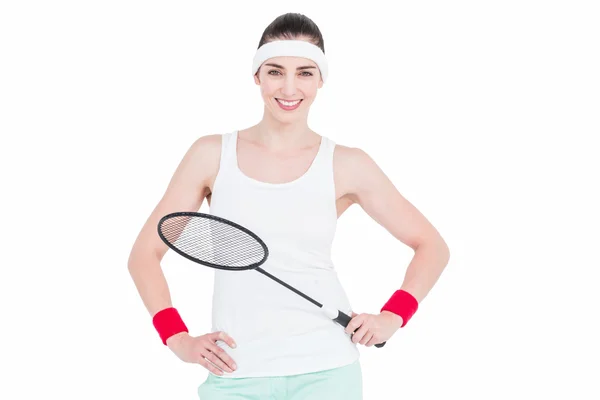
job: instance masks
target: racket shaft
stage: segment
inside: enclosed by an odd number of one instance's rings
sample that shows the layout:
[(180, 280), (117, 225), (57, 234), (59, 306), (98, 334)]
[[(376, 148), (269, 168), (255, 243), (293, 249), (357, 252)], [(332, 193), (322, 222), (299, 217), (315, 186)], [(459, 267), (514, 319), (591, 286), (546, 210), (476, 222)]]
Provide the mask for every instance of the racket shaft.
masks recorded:
[[(341, 311), (332, 309), (323, 305), (300, 291), (276, 277), (259, 267), (254, 269), (275, 281), (294, 292), (312, 303), (321, 308), (322, 311), (330, 318), (344, 327), (348, 327), (347, 326), (351, 320), (351, 317)], [(386, 342), (382, 343), (376, 344), (374, 345), (379, 348), (384, 346)]]
[(262, 268), (258, 267), (254, 269), (279, 283), (312, 303), (319, 307), (322, 307), (322, 304), (313, 299), (305, 294), (286, 283), (262, 269)]

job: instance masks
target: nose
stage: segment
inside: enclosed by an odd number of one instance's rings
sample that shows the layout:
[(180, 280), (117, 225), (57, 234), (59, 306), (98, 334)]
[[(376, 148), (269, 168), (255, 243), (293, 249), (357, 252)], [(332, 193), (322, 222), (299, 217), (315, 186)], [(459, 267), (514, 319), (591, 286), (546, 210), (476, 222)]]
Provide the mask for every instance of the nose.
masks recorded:
[(284, 80), (284, 84), (282, 90), (283, 95), (287, 97), (288, 98), (293, 97), (296, 93), (296, 76), (293, 74), (288, 74)]

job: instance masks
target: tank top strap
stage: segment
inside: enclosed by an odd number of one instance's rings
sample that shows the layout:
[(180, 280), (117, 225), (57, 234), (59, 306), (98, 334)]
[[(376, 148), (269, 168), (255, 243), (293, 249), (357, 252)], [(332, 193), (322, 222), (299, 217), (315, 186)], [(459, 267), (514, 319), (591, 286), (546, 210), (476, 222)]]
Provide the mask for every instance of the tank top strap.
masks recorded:
[(317, 179), (329, 186), (333, 187), (333, 156), (336, 144), (334, 141), (326, 136), (322, 135), (322, 140), (323, 142), (320, 147), (319, 153), (314, 161), (315, 165), (312, 165), (313, 179)]
[(232, 163), (237, 161), (234, 158), (235, 154), (236, 138), (237, 131), (231, 131), (222, 134), (220, 165), (220, 171), (224, 173), (232, 171), (236, 165), (232, 165)]
[(321, 162), (328, 168), (332, 168), (333, 164), (333, 156), (336, 144), (335, 141), (325, 136), (322, 136), (322, 140), (324, 141), (322, 150), (321, 158)]

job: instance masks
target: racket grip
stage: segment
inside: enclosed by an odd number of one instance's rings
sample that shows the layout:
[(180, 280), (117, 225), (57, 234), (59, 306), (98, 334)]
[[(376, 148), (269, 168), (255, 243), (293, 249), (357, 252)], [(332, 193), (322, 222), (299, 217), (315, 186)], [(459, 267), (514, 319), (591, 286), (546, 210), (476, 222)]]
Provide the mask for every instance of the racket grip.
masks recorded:
[[(351, 317), (343, 312), (338, 310), (338, 316), (335, 318), (333, 320), (341, 325), (345, 327), (347, 327), (350, 321), (351, 321)], [(375, 344), (375, 347), (380, 348), (384, 346), (386, 342), (382, 342), (382, 343)]]

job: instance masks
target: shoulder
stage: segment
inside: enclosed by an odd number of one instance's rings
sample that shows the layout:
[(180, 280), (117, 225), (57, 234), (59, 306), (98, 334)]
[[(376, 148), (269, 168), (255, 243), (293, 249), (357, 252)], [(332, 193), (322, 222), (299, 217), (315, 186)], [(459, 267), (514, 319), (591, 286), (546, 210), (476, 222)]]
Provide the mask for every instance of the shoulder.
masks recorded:
[(187, 150), (182, 164), (190, 173), (195, 175), (205, 184), (211, 182), (218, 172), (220, 162), (221, 152), (222, 134), (208, 134), (197, 138), (190, 144)]
[(368, 177), (368, 174), (377, 171), (377, 165), (371, 156), (364, 150), (357, 147), (353, 147), (337, 144), (335, 147), (333, 156), (335, 168), (346, 175), (351, 176), (355, 179), (358, 179), (364, 177)]
[(223, 134), (209, 134), (196, 138), (191, 144), (188, 151), (198, 163), (204, 166), (213, 165), (216, 161), (217, 167), (220, 160), (222, 138)]
[(340, 194), (356, 194), (360, 189), (366, 183), (378, 174), (379, 168), (371, 156), (364, 150), (360, 148), (336, 144), (333, 157), (334, 171), (336, 182), (342, 189)]
[(339, 144), (336, 144), (334, 151), (334, 161), (343, 165), (350, 168), (355, 167), (363, 167), (369, 164), (373, 163), (373, 160), (367, 152), (360, 148), (356, 147), (352, 147)]
[(210, 155), (216, 152), (220, 154), (221, 148), (222, 138), (223, 134), (210, 134), (199, 137), (193, 141), (190, 147), (190, 150), (196, 153), (204, 155)]

